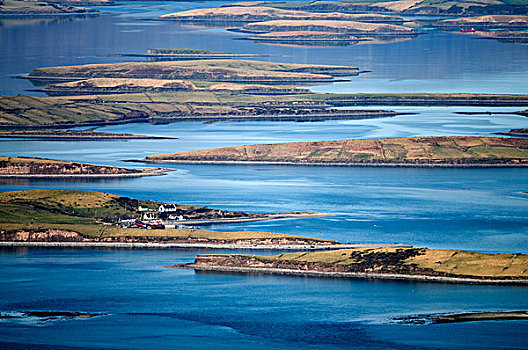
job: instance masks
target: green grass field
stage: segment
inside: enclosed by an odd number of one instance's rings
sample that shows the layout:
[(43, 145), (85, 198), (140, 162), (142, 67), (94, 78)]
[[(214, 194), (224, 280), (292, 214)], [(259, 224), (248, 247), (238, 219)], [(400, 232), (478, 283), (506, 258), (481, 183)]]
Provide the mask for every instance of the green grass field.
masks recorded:
[[(102, 192), (69, 190), (30, 190), (24, 191), (0, 192), (0, 231), (11, 233), (22, 231), (42, 232), (52, 230), (61, 230), (78, 233), (85, 238), (144, 238), (165, 240), (170, 239), (190, 239), (207, 243), (207, 241), (220, 241), (235, 242), (239, 240), (264, 240), (268, 239), (279, 240), (294, 240), (327, 243), (337, 243), (329, 240), (276, 233), (247, 231), (241, 232), (220, 232), (198, 229), (170, 229), (148, 230), (136, 228), (123, 228), (103, 224), (113, 222), (124, 217), (133, 217), (138, 215), (136, 211), (139, 205), (155, 210), (160, 206), (160, 202), (133, 199)], [(176, 205), (186, 215), (191, 215), (196, 210), (204, 210), (208, 213), (214, 213), (218, 210), (186, 205)]]

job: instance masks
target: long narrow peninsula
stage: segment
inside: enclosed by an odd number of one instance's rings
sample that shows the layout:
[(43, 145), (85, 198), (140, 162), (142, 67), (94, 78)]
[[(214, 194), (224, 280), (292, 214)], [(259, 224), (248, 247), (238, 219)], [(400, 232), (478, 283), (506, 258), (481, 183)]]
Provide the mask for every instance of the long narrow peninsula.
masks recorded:
[[(202, 207), (135, 199), (107, 193), (87, 191), (37, 190), (0, 192), (0, 245), (17, 246), (60, 246), (184, 248), (279, 249), (309, 250), (314, 249), (335, 249), (349, 246), (331, 240), (268, 232), (220, 232), (201, 229), (195, 226), (266, 220), (301, 218), (324, 215), (310, 212), (270, 213), (248, 213)], [(394, 246), (389, 244), (365, 246)]]
[(142, 140), (157, 139), (175, 139), (171, 137), (152, 136), (123, 133), (118, 133), (98, 132), (91, 129), (89, 130), (53, 130), (45, 129), (43, 130), (22, 130), (0, 131), (0, 138), (21, 139), (26, 139), (46, 141), (94, 141), (98, 140), (102, 141), (113, 140), (121, 140), (138, 139)]
[(298, 276), (394, 280), (452, 283), (483, 284), (505, 284), (528, 285), (528, 256), (523, 254), (491, 254), (445, 249), (409, 248), (360, 248), (318, 252), (305, 252), (287, 253), (271, 256), (228, 254), (198, 255), (193, 263), (168, 267), (193, 269), (197, 271), (212, 271), (234, 273), (263, 273)]
[(156, 168), (134, 169), (120, 167), (90, 164), (39, 158), (0, 156), (0, 178), (118, 178), (131, 177), (154, 176), (164, 175), (170, 169)]
[(163, 154), (149, 156), (141, 161), (151, 163), (188, 163), (221, 164), (262, 164), (352, 166), (400, 166), (425, 167), (528, 167), (528, 139), (488, 137), (441, 136), (439, 137), (424, 137), (396, 138), (287, 143), (230, 147)]

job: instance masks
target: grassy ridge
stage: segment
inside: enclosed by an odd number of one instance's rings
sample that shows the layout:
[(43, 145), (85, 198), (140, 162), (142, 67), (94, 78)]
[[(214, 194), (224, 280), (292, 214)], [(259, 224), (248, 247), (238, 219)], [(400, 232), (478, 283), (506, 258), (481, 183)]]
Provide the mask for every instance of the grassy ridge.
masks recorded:
[(250, 81), (254, 82), (265, 81), (277, 81), (283, 83), (289, 81), (307, 82), (314, 81), (333, 81), (333, 75), (340, 73), (346, 75), (357, 74), (359, 69), (351, 67), (320, 65), (290, 64), (243, 60), (219, 59), (214, 60), (163, 61), (159, 62), (130, 62), (110, 64), (96, 64), (77, 66), (72, 66), (37, 68), (29, 74), (28, 78), (44, 78), (53, 79), (62, 78), (74, 80), (92, 78), (137, 78), (185, 80), (228, 81), (232, 82), (239, 81)]
[(260, 162), (279, 163), (284, 162), (301, 164), (305, 163), (326, 164), (380, 163), (395, 164), (523, 164), (528, 163), (528, 140), (524, 139), (477, 137), (413, 137), (411, 138), (376, 139), (336, 141), (302, 142), (231, 147), (154, 155), (145, 158), (148, 162), (164, 161), (183, 162), (187, 161), (226, 162)]

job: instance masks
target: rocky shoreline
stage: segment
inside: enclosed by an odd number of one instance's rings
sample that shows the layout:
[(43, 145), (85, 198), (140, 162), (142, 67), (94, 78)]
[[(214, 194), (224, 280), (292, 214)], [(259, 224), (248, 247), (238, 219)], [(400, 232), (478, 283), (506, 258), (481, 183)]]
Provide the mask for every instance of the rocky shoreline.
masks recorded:
[(166, 175), (167, 172), (174, 171), (173, 169), (161, 168), (155, 168), (157, 169), (146, 170), (141, 172), (133, 173), (100, 174), (0, 174), (0, 179), (12, 178), (17, 179), (59, 179), (82, 178), (133, 178), (147, 176), (159, 176)]
[(365, 248), (345, 249), (317, 252), (293, 252), (269, 256), (245, 254), (209, 254), (197, 255), (192, 263), (169, 266), (174, 268), (193, 269), (197, 271), (211, 271), (237, 273), (260, 273), (299, 276), (342, 278), (396, 280), (474, 284), (528, 285), (528, 256), (521, 254), (494, 254), (448, 249), (437, 249), (406, 247), (383, 247), (379, 248)]
[(398, 281), (421, 282), (434, 282), (443, 283), (466, 284), (515, 285), (528, 286), (528, 280), (514, 280), (492, 279), (480, 279), (457, 277), (434, 276), (420, 275), (390, 274), (381, 273), (339, 272), (317, 271), (296, 270), (292, 269), (266, 268), (248, 267), (212, 266), (190, 264), (188, 265), (181, 265), (167, 266), (173, 268), (178, 268), (193, 269), (200, 272), (215, 272), (236, 273), (273, 274), (277, 275), (311, 277), (359, 279), (368, 280), (383, 280)]
[(282, 166), (314, 166), (353, 167), (401, 167), (406, 168), (410, 167), (415, 168), (521, 168), (528, 167), (528, 163), (510, 164), (503, 164), (455, 163), (381, 163), (369, 163), (363, 162), (341, 163), (336, 163), (330, 162), (326, 163), (320, 162), (283, 162), (249, 161), (214, 161), (182, 160), (162, 160), (141, 159), (137, 160), (126, 160), (130, 162), (137, 162), (155, 164), (209, 164), (213, 165), (217, 164), (226, 165), (246, 165), (251, 166), (258, 165), (267, 166), (265, 165)]

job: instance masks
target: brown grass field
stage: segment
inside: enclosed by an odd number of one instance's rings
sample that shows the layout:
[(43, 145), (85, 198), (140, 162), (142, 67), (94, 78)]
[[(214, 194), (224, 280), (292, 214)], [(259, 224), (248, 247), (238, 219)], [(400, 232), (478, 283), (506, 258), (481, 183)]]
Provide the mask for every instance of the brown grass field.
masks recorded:
[(147, 162), (166, 161), (183, 162), (187, 161), (224, 162), (260, 162), (279, 163), (284, 162), (301, 164), (305, 163), (322, 164), (378, 163), (397, 164), (455, 164), (482, 163), (525, 164), (528, 160), (528, 140), (524, 139), (489, 137), (411, 137), (413, 138), (372, 139), (335, 141), (307, 142), (242, 146), (153, 155), (146, 158)]

